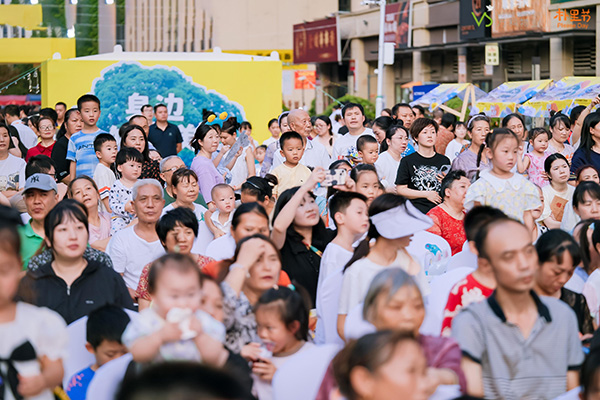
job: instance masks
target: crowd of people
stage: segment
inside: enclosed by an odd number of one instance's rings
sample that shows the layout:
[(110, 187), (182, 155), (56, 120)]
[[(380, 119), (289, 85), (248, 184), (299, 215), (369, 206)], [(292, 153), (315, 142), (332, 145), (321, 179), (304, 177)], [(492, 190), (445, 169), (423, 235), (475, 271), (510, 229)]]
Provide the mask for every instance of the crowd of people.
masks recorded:
[(478, 113), (462, 123), (452, 114), (399, 103), (369, 122), (360, 103), (347, 103), (329, 115), (312, 117), (302, 108), (284, 112), (268, 122), (269, 138), (259, 145), (248, 122), (206, 111), (190, 143), (184, 143), (179, 129), (168, 121), (167, 105), (145, 105), (112, 135), (97, 125), (102, 109), (97, 96), (84, 94), (72, 109), (63, 103), (39, 110), (7, 105), (0, 116), (0, 399), (9, 399), (245, 399), (575, 399), (597, 399), (600, 388), (600, 246), (600, 152), (600, 97), (565, 114), (554, 112), (546, 127), (531, 127), (520, 114), (510, 114), (498, 122)]

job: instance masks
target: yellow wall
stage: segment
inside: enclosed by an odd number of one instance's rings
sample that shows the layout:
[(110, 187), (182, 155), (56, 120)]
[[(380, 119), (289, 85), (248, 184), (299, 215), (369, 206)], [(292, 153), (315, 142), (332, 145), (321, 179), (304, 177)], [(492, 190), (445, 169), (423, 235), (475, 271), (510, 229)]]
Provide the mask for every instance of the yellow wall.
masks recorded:
[[(236, 102), (244, 108), (246, 118), (253, 126), (252, 136), (260, 142), (269, 137), (267, 126), (269, 120), (278, 116), (281, 111), (282, 66), (280, 61), (219, 62), (179, 61), (170, 62), (164, 61), (143, 61), (138, 63), (147, 67), (157, 66), (176, 67), (184, 74), (192, 79), (194, 83), (204, 86), (208, 91), (213, 90), (226, 97), (231, 102)], [(83, 94), (91, 92), (93, 81), (102, 77), (102, 70), (119, 62), (115, 61), (75, 60), (50, 60), (42, 65), (42, 107), (52, 106), (59, 101), (63, 101), (70, 107), (76, 104), (77, 98)], [(185, 125), (191, 124), (196, 125), (202, 121), (184, 121)], [(150, 100), (150, 104), (157, 104), (156, 100)], [(135, 87), (127, 90), (134, 91)]]
[(57, 52), (61, 53), (63, 59), (76, 57), (76, 50), (75, 39), (61, 38), (2, 38), (0, 41), (0, 63), (19, 64), (34, 64), (41, 63), (52, 58), (53, 54)]
[(40, 4), (35, 5), (21, 4), (2, 4), (0, 7), (0, 25), (18, 26), (29, 30), (40, 29), (46, 29), (44, 28), (39, 28), (42, 23), (42, 5)]

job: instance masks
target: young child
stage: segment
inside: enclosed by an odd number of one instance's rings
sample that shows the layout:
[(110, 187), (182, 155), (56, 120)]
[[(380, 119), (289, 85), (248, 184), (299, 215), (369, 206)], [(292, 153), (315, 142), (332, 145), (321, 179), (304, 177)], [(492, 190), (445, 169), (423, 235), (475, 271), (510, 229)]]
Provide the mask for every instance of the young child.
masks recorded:
[(285, 161), (271, 172), (278, 180), (278, 184), (273, 191), (274, 196), (277, 198), (279, 194), (292, 187), (301, 186), (310, 177), (311, 173), (309, 168), (299, 163), (304, 153), (304, 145), (302, 136), (295, 131), (290, 131), (281, 135), (280, 139), (281, 155), (284, 157)]
[(318, 344), (329, 343), (343, 344), (337, 333), (336, 323), (337, 319), (338, 302), (343, 278), (342, 271), (343, 267), (351, 258), (354, 252), (354, 244), (367, 232), (369, 225), (367, 198), (361, 193), (341, 191), (329, 199), (329, 214), (335, 223), (337, 235), (326, 247), (323, 253), (320, 266), (316, 300), (317, 322), (315, 342)]
[(381, 153), (375, 164), (378, 175), (387, 191), (395, 193), (396, 191), (395, 181), (402, 156), (408, 145), (409, 139), (409, 134), (407, 129), (400, 125), (392, 125), (387, 129), (385, 141), (387, 145), (387, 150)]
[(363, 195), (367, 198), (367, 204), (369, 207), (373, 200), (382, 193), (381, 184), (380, 184), (376, 168), (372, 165), (366, 164), (359, 164), (350, 171), (350, 178), (356, 183), (355, 191)]
[(67, 155), (67, 159), (72, 161), (71, 166), (71, 174), (72, 178), (83, 175), (93, 177), (95, 168), (98, 163), (93, 144), (97, 135), (101, 133), (107, 133), (97, 127), (97, 123), (100, 117), (100, 100), (95, 96), (91, 94), (87, 94), (80, 97), (77, 102), (77, 107), (80, 112), (83, 123), (83, 127), (81, 131), (73, 134), (69, 140)]
[(141, 174), (142, 169), (143, 157), (139, 151), (130, 147), (124, 147), (117, 153), (116, 160), (116, 168), (120, 175), (120, 179), (116, 180), (110, 189), (109, 198), (109, 203), (111, 211), (111, 236), (128, 226), (135, 217), (133, 207), (131, 202), (132, 198), (132, 188)]
[(188, 256), (181, 254), (167, 254), (155, 261), (150, 268), (148, 276), (148, 289), (152, 299), (152, 306), (145, 309), (127, 327), (123, 335), (123, 343), (129, 348), (134, 360), (140, 363), (150, 363), (181, 360), (203, 362), (214, 366), (224, 362), (229, 355), (222, 344), (225, 338), (225, 326), (200, 309), (202, 300), (201, 277), (197, 264)]
[(358, 138), (357, 142), (357, 146), (358, 154), (364, 164), (374, 165), (379, 157), (379, 145), (376, 138), (370, 135), (363, 135)]
[(106, 305), (93, 311), (89, 314), (86, 326), (86, 349), (94, 355), (96, 362), (90, 366), (78, 372), (71, 377), (65, 391), (71, 400), (85, 400), (89, 384), (93, 378), (97, 369), (108, 362), (121, 356), (127, 353), (127, 350), (121, 342), (121, 337), (130, 320), (126, 312), (118, 306), (112, 305)]
[(531, 151), (523, 156), (524, 152), (524, 146), (519, 146), (517, 162), (517, 171), (522, 174), (527, 171), (528, 177), (531, 182), (542, 188), (548, 184), (548, 180), (544, 179), (544, 161), (551, 153), (548, 152), (548, 142), (551, 137), (550, 133), (544, 128), (535, 128), (530, 131), (529, 138), (529, 142), (531, 146)]
[[(216, 207), (216, 210), (210, 214), (205, 216), (205, 221), (208, 228), (216, 238), (220, 237), (230, 232), (231, 222), (235, 208), (235, 193), (232, 187), (226, 184), (217, 184), (211, 191), (211, 196)], [(211, 218), (207, 218), (208, 215)]]
[(280, 368), (293, 356), (313, 348), (314, 344), (308, 342), (308, 328), (309, 314), (306, 302), (301, 294), (286, 287), (280, 287), (276, 289), (270, 289), (260, 297), (255, 307), (255, 312), (258, 335), (263, 343), (263, 351), (259, 358), (253, 361), (252, 369), (254, 380), (254, 389), (255, 393), (260, 400), (270, 400), (272, 396), (271, 382), (276, 371)]
[(521, 142), (515, 133), (506, 128), (496, 128), (486, 137), (486, 147), (484, 151), (491, 161), (492, 170), (481, 173), (481, 178), (470, 186), (465, 197), (465, 208), (469, 209), (477, 205), (489, 205), (500, 209), (510, 217), (514, 218), (524, 223), (533, 232), (536, 226), (532, 216), (532, 210), (540, 206), (540, 198), (538, 190), (535, 185), (519, 174), (511, 172), (518, 159), (518, 150)]
[(465, 139), (467, 132), (467, 128), (464, 122), (457, 122), (455, 126), (454, 132), (455, 138), (450, 142), (446, 148), (445, 155), (453, 162), (460, 153), (470, 145), (470, 141)]
[(22, 263), (20, 255), (20, 240), (17, 226), (22, 225), (19, 213), (8, 207), (0, 206), (0, 261), (1, 288), (0, 293), (0, 359), (5, 360), (12, 359), (18, 353), (19, 359), (8, 365), (14, 365), (14, 369), (6, 369), (7, 365), (6, 361), (2, 361), (2, 380), (4, 384), (0, 386), (0, 399), (21, 399), (54, 400), (52, 389), (60, 385), (63, 377), (63, 360), (67, 352), (68, 333), (63, 318), (55, 312), (47, 308), (16, 301), (15, 297), (22, 277)]
[(100, 133), (94, 141), (94, 149), (99, 162), (95, 169), (93, 177), (99, 190), (100, 198), (107, 212), (111, 212), (109, 201), (109, 196), (110, 190), (116, 180), (116, 177), (112, 169), (112, 165), (114, 164), (118, 150), (116, 140), (112, 135), (105, 133)]
[(267, 147), (267, 146), (263, 144), (264, 145), (257, 146), (255, 150), (254, 151), (254, 156), (256, 165), (255, 168), (256, 176), (261, 176), (261, 172), (266, 153)]
[(566, 157), (559, 153), (555, 153), (547, 157), (544, 164), (545, 171), (548, 178), (549, 185), (542, 187), (544, 208), (540, 218), (548, 229), (556, 229), (560, 228), (563, 215), (569, 211), (566, 207), (567, 203), (572, 200), (575, 189), (575, 187), (568, 184), (570, 173), (570, 168)]

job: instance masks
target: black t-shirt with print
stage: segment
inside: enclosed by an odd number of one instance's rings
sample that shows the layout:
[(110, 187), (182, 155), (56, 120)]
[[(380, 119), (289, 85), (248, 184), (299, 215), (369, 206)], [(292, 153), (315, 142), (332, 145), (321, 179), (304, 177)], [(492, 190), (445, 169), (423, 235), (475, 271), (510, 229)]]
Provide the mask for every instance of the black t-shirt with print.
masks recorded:
[[(440, 192), (441, 184), (437, 176), (442, 172), (442, 166), (450, 167), (451, 163), (449, 159), (445, 156), (437, 153), (431, 158), (427, 158), (416, 152), (401, 159), (396, 180), (396, 185), (407, 185), (408, 188), (421, 191), (433, 191)], [(436, 205), (424, 197), (411, 200), (415, 207), (425, 214)]]

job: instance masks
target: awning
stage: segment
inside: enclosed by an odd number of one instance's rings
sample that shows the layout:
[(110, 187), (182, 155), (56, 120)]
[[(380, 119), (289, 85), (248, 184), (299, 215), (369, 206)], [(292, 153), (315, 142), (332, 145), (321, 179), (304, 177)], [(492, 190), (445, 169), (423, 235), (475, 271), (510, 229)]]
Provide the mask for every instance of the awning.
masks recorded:
[(7, 105), (41, 105), (41, 95), (0, 95), (0, 105), (4, 106)]
[(509, 114), (516, 112), (518, 105), (527, 101), (545, 89), (551, 84), (552, 80), (533, 80), (531, 81), (522, 81), (506, 82), (499, 86), (484, 97), (480, 98), (470, 112), (471, 115), (477, 114), (483, 111), (489, 118), (502, 118)]
[(473, 87), (475, 94), (475, 98), (478, 99), (486, 95), (484, 91), (469, 83), (458, 83), (454, 84), (442, 84), (437, 87), (418, 99), (410, 103), (412, 105), (419, 105), (428, 107), (431, 112), (440, 105), (456, 97), (464, 99), (464, 93), (469, 87)]
[(565, 77), (546, 90), (538, 94), (520, 106), (518, 110), (521, 114), (533, 117), (542, 117), (549, 118), (551, 110), (557, 111), (561, 110), (568, 115), (575, 106), (582, 105), (587, 106), (600, 92), (600, 77)]
[(422, 82), (420, 81), (412, 81), (401, 85), (401, 88), (413, 88), (414, 86), (418, 86), (422, 85)]

